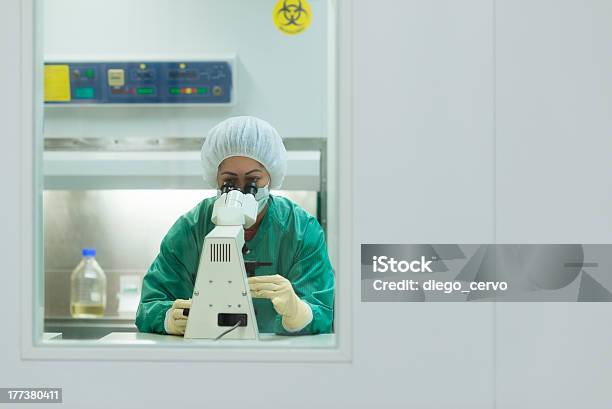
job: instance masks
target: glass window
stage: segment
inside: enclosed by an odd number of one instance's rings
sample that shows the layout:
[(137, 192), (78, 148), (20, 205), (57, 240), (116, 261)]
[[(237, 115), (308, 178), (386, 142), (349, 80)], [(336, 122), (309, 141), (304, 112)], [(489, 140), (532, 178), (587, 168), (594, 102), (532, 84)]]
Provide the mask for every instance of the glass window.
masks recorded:
[(335, 124), (332, 3), (324, 1), (212, 1), (190, 0), (178, 3), (151, 0), (90, 2), (74, 0), (42, 1), (42, 41), (44, 72), (43, 237), (44, 259), (38, 279), (44, 283), (44, 339), (54, 343), (69, 340), (122, 344), (181, 343), (186, 337), (206, 344), (216, 336), (258, 346), (260, 341), (278, 339), (278, 347), (335, 347), (335, 271), (332, 261), (334, 244), (328, 241), (328, 148)]

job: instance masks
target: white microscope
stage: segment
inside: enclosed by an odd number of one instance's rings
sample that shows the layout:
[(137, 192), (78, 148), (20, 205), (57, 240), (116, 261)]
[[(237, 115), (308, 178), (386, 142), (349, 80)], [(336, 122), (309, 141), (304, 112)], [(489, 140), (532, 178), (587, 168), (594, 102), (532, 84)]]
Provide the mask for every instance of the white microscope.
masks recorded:
[(220, 197), (215, 201), (211, 220), (216, 226), (205, 238), (201, 254), (190, 310), (184, 312), (188, 317), (185, 338), (210, 339), (258, 339), (259, 332), (247, 278), (247, 270), (252, 271), (258, 265), (268, 265), (272, 263), (247, 262), (246, 266), (243, 258), (244, 236), (244, 229), (252, 226), (256, 221), (258, 213), (258, 204), (254, 196), (257, 191), (256, 184), (252, 183), (242, 192), (229, 183), (225, 183)]

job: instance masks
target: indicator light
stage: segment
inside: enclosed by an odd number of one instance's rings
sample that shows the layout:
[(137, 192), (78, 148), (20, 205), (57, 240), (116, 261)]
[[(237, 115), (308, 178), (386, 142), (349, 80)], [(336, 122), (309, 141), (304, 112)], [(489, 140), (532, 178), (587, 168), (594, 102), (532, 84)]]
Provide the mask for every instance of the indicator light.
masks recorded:
[(138, 88), (136, 92), (139, 95), (150, 95), (154, 93), (154, 89), (150, 87), (140, 87), (142, 88)]
[(75, 98), (82, 99), (93, 99), (94, 97), (94, 89), (90, 87), (85, 87), (81, 88), (75, 88)]

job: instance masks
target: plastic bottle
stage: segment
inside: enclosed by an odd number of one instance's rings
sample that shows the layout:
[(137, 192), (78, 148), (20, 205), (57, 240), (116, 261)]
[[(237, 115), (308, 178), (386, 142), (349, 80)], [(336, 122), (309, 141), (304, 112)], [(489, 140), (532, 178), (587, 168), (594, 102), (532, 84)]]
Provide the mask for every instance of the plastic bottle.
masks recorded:
[(96, 251), (92, 248), (86, 248), (82, 250), (83, 258), (71, 275), (71, 315), (76, 318), (87, 318), (100, 317), (104, 315), (106, 304), (106, 277), (104, 272), (95, 259)]

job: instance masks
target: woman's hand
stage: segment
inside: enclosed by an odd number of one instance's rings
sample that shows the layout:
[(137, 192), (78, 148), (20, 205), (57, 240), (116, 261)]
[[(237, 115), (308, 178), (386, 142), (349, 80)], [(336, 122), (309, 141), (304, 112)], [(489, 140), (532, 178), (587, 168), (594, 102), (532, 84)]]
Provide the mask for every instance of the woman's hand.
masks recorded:
[(182, 335), (185, 333), (187, 321), (187, 316), (183, 315), (183, 309), (187, 308), (191, 308), (192, 303), (191, 299), (187, 300), (183, 299), (176, 299), (170, 309), (167, 310), (164, 326), (165, 331), (169, 334), (176, 335)]
[(275, 310), (282, 316), (282, 322), (283, 326), (287, 331), (296, 332), (307, 326), (313, 320), (312, 311), (309, 305), (298, 297), (295, 293), (289, 280), (278, 274), (276, 275), (258, 276), (248, 278), (249, 285), (251, 293), (254, 298), (266, 298), (271, 300)]

